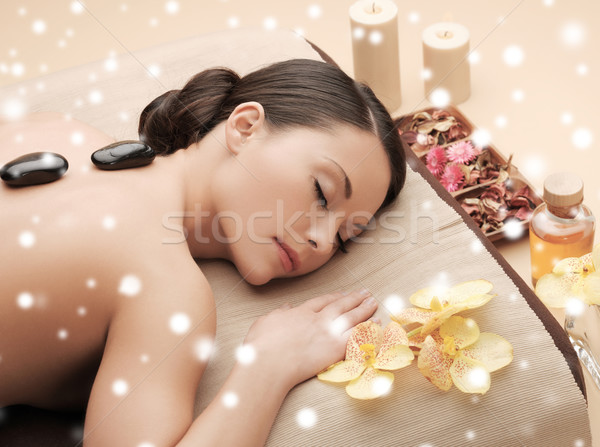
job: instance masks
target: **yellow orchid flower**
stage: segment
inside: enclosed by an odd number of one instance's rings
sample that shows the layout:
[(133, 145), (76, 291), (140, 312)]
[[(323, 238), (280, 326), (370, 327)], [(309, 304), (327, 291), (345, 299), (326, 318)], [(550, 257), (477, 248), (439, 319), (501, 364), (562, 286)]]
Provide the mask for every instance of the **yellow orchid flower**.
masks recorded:
[(594, 247), (592, 252), (578, 258), (572, 257), (561, 260), (554, 268), (552, 272), (542, 276), (536, 284), (535, 291), (538, 297), (549, 307), (566, 307), (568, 300), (576, 297), (587, 304), (600, 304), (600, 243)]
[(382, 396), (388, 392), (394, 380), (394, 375), (387, 371), (400, 369), (410, 364), (414, 358), (414, 355), (408, 346), (408, 341), (405, 331), (399, 324), (392, 321), (386, 327), (384, 331), (379, 324), (370, 321), (366, 321), (354, 327), (347, 344), (345, 360), (332, 365), (326, 370), (318, 375), (318, 379), (329, 382), (350, 382), (346, 387), (346, 392), (352, 397), (358, 399), (371, 399)]
[(507, 365), (512, 361), (513, 355), (512, 345), (501, 336), (491, 333), (481, 333), (476, 323), (473, 319), (453, 315), (440, 325), (439, 329), (427, 336), (418, 357), (418, 368), (425, 377), (438, 388), (445, 391), (449, 390), (454, 383), (462, 392), (486, 394), (490, 386), (490, 373)]
[[(488, 303), (495, 295), (488, 294), (494, 286), (488, 281), (481, 279), (461, 283), (449, 288), (429, 287), (420, 290), (411, 295), (410, 303), (419, 307), (404, 309), (391, 318), (402, 325), (414, 323), (419, 323), (423, 325), (409, 334), (410, 344), (420, 347), (425, 336), (431, 333), (445, 321), (453, 315), (464, 310), (476, 308)], [(420, 336), (421, 340), (416, 342), (413, 336)]]

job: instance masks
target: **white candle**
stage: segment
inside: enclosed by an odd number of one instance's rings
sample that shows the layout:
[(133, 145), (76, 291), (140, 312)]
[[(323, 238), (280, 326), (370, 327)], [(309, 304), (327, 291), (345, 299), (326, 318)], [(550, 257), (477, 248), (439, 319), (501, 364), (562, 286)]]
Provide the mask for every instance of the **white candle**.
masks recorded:
[(470, 95), (470, 68), (468, 59), (470, 35), (468, 29), (460, 24), (449, 22), (442, 22), (430, 26), (422, 32), (425, 82), (425, 93), (428, 98), (437, 90), (442, 90), (448, 93), (450, 103), (457, 104), (466, 100)]
[(401, 99), (397, 16), (397, 6), (392, 0), (359, 0), (350, 7), (350, 15), (354, 68), (354, 78), (358, 81), (363, 82), (370, 86), (391, 113), (400, 106)]

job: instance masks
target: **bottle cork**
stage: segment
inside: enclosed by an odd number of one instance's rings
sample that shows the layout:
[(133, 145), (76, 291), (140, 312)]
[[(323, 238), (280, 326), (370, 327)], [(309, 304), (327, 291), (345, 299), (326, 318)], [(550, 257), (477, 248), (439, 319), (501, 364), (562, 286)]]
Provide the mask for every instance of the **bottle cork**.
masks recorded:
[(566, 172), (559, 172), (551, 175), (547, 177), (544, 183), (544, 189), (543, 198), (546, 203), (550, 206), (558, 208), (563, 207), (570, 207), (578, 205), (583, 202), (583, 181), (577, 175)]

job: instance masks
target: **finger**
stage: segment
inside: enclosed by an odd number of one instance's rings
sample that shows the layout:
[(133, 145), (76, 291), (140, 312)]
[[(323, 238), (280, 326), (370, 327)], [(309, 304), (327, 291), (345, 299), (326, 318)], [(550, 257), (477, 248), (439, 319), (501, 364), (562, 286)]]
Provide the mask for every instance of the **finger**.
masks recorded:
[[(353, 327), (369, 319), (374, 314), (377, 309), (378, 305), (377, 301), (372, 296), (362, 302), (359, 306), (351, 310), (340, 316), (340, 317), (348, 327), (344, 331), (344, 337), (349, 336)], [(379, 319), (376, 317), (372, 320)]]
[(308, 307), (315, 312), (319, 312), (320, 311), (329, 304), (348, 294), (345, 292), (340, 291), (336, 291), (331, 293), (314, 298), (305, 302), (304, 305)]
[(360, 305), (366, 299), (371, 295), (369, 291), (365, 289), (360, 289), (362, 290), (354, 291), (346, 296), (340, 298), (340, 299), (333, 301), (323, 308), (323, 312), (325, 312), (334, 318), (351, 310)]

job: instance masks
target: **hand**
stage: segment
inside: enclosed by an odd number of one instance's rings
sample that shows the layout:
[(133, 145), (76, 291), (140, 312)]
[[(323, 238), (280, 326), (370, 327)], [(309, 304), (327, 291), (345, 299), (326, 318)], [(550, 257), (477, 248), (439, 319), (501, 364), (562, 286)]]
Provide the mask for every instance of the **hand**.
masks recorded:
[(352, 328), (356, 325), (368, 319), (377, 309), (377, 303), (368, 291), (356, 291), (349, 293), (335, 292), (312, 299), (295, 308), (288, 304), (258, 319), (250, 329), (244, 343), (251, 346), (256, 352), (256, 362), (261, 364), (269, 373), (274, 375), (273, 380), (283, 380), (290, 389), (297, 384), (313, 376), (330, 365), (344, 358), (346, 344)]

